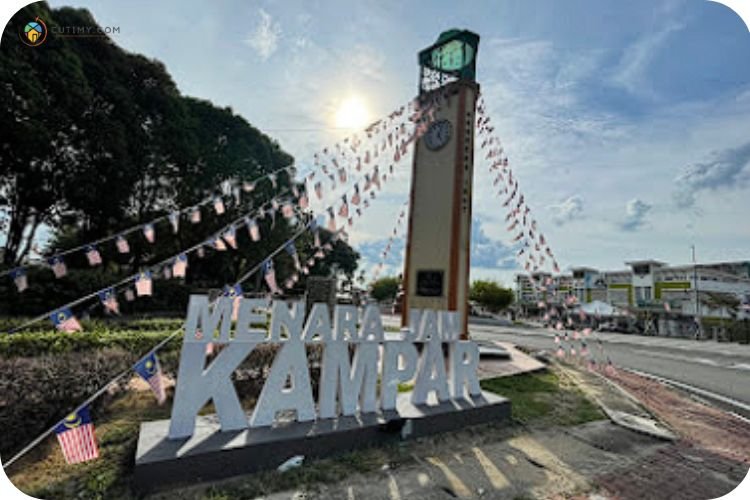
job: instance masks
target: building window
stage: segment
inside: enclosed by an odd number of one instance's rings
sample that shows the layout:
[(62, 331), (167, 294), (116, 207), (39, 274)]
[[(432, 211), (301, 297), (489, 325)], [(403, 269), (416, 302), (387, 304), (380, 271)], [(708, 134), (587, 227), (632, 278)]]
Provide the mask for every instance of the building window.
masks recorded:
[(651, 292), (651, 287), (644, 287), (643, 292), (643, 299), (646, 301), (650, 301), (652, 297)]

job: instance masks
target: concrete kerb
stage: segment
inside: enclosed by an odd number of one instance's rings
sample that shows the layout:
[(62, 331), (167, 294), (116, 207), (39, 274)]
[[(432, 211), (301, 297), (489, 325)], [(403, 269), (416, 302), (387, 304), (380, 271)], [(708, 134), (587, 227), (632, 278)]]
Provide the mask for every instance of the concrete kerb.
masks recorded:
[(673, 442), (679, 438), (674, 431), (640, 403), (638, 399), (617, 384), (597, 372), (591, 373), (617, 391), (638, 407), (647, 417), (638, 415), (628, 412), (617, 410), (609, 406), (591, 390), (587, 383), (559, 362), (554, 362), (555, 366), (570, 380), (575, 384), (600, 407), (610, 421), (615, 424), (624, 428), (659, 439)]

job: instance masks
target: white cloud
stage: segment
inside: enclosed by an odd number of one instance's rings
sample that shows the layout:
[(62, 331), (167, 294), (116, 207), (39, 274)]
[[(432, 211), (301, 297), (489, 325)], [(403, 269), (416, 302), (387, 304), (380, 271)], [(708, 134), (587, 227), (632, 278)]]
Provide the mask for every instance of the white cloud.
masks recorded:
[(634, 231), (642, 227), (645, 223), (647, 214), (651, 211), (652, 207), (651, 205), (637, 198), (634, 198), (627, 202), (626, 207), (626, 218), (621, 222), (620, 227), (626, 231)]
[(278, 43), (281, 33), (281, 28), (278, 22), (274, 21), (269, 13), (263, 9), (259, 9), (260, 20), (255, 30), (245, 41), (245, 42), (256, 51), (261, 60), (265, 61), (278, 49)]
[(693, 207), (696, 194), (701, 191), (737, 187), (747, 182), (750, 177), (750, 169), (745, 168), (750, 165), (750, 142), (739, 147), (727, 149), (720, 152), (713, 152), (711, 160), (691, 165), (675, 179), (676, 189), (673, 195), (676, 205), (681, 208)]
[(583, 211), (583, 199), (578, 195), (573, 195), (558, 204), (551, 205), (547, 208), (553, 212), (552, 218), (558, 225), (562, 225), (568, 222), (581, 218)]

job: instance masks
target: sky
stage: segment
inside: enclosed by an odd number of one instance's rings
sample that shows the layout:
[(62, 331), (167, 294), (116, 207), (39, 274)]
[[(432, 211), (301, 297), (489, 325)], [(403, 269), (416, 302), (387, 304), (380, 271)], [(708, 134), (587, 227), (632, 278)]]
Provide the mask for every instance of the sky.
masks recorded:
[[(699, 263), (750, 259), (750, 32), (737, 15), (723, 5), (701, 0), (596, 1), (585, 0), (409, 1), (242, 1), (204, 2), (196, 0), (128, 1), (53, 0), (51, 6), (87, 7), (101, 24), (121, 27), (113, 37), (121, 47), (163, 61), (182, 93), (207, 99), (230, 108), (275, 139), (303, 165), (311, 163), (313, 152), (344, 137), (348, 132), (336, 129), (336, 112), (348, 98), (357, 97), (374, 120), (417, 95), (417, 52), (435, 41), (440, 32), (452, 28), (469, 29), (481, 35), (476, 74), (489, 111), (526, 198), (562, 267), (587, 266), (604, 270), (623, 269), (625, 260), (653, 258), (675, 264), (688, 264), (693, 243)], [(475, 165), (471, 278), (491, 278), (510, 284), (518, 269), (500, 201), (493, 192), (485, 164), (478, 157)], [(377, 263), (409, 191), (409, 175), (405, 171), (388, 184), (382, 197), (351, 232), (350, 242), (362, 252), (367, 270)], [(397, 241), (384, 274), (400, 272), (404, 245)]]

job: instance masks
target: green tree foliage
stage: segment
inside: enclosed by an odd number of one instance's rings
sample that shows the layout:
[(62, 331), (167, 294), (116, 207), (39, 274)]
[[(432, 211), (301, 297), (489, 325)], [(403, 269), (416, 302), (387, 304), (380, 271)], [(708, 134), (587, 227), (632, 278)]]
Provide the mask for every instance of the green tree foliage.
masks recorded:
[(471, 283), (469, 298), (485, 308), (493, 312), (497, 312), (507, 307), (513, 303), (514, 295), (511, 289), (504, 288), (496, 282), (484, 280), (477, 280)]
[[(50, 228), (54, 237), (43, 253), (51, 254), (109, 235), (211, 196), (223, 181), (246, 181), (293, 164), (293, 158), (275, 142), (228, 108), (220, 108), (207, 101), (181, 95), (162, 63), (122, 50), (107, 37), (65, 38), (50, 33), (42, 46), (30, 48), (19, 41), (18, 31), (38, 16), (49, 26), (96, 26), (96, 22), (87, 10), (69, 8), (51, 9), (42, 1), (19, 11), (4, 29), (0, 51), (0, 107), (5, 117), (0, 124), (0, 214), (7, 232), (3, 264), (6, 268), (23, 262), (40, 227)], [(219, 217), (207, 207), (201, 223), (193, 226), (183, 217), (179, 233), (174, 236), (168, 222), (156, 226), (156, 243), (150, 244), (138, 234), (130, 235), (131, 254), (119, 255), (111, 242), (99, 248), (106, 265), (89, 273), (102, 273), (102, 280), (125, 275), (214, 236), (218, 230), (273, 197), (289, 191), (292, 180), (290, 172), (278, 175), (276, 188), (267, 179), (257, 183), (255, 190), (227, 203), (227, 212)], [(254, 266), (301, 228), (277, 215), (259, 220), (264, 239), (253, 244), (244, 230), (237, 231), (238, 250), (207, 253), (204, 259), (191, 259), (186, 282), (213, 287), (229, 281)], [(332, 252), (313, 269), (313, 274), (329, 274), (333, 268), (351, 277), (359, 257), (344, 241), (336, 241)], [(88, 268), (84, 256), (80, 254), (66, 258), (69, 268)], [(276, 264), (281, 280), (291, 269), (291, 263)]]
[(371, 284), (371, 290), (370, 294), (375, 300), (380, 301), (391, 299), (395, 298), (400, 286), (400, 280), (396, 277), (384, 277), (377, 280)]

